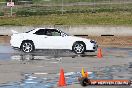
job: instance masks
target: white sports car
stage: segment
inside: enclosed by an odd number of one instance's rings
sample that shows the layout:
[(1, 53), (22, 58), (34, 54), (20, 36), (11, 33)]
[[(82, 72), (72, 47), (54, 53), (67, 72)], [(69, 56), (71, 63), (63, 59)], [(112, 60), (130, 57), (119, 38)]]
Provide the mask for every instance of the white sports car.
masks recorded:
[(52, 28), (38, 28), (34, 29), (24, 33), (19, 33), (15, 31), (13, 31), (13, 35), (11, 37), (11, 41), (10, 39), (11, 46), (15, 48), (19, 48), (21, 50), (26, 53), (30, 53), (34, 51), (34, 50), (41, 49), (66, 49), (74, 51), (77, 54), (82, 54), (87, 51), (96, 51), (98, 46), (94, 40), (87, 39), (73, 36), (69, 36), (69, 35), (65, 33), (60, 30)]

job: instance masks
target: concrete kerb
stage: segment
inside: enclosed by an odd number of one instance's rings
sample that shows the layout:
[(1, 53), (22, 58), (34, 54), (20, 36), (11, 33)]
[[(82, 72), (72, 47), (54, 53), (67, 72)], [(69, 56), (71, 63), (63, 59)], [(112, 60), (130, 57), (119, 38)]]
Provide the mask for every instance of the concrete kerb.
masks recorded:
[(0, 35), (9, 35), (9, 37), (12, 33), (11, 30), (14, 30), (20, 32), (20, 33), (23, 32), (36, 28), (40, 27), (43, 28), (41, 27), (46, 28), (52, 28), (50, 27), (54, 28), (57, 28), (72, 35), (81, 35), (96, 36), (106, 35), (110, 36), (108, 35), (121, 36), (132, 36), (132, 27), (120, 26), (92, 26), (82, 25), (76, 26), (60, 25), (45, 25), (43, 26), (1, 26), (0, 29)]

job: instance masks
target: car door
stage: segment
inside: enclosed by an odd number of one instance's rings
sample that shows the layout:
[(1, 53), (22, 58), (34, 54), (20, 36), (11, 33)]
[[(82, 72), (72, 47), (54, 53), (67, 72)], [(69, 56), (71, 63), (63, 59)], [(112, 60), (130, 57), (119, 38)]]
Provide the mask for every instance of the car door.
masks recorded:
[(47, 44), (48, 42), (48, 48), (53, 49), (65, 49), (66, 47), (66, 42), (64, 36), (61, 36), (61, 32), (56, 29), (46, 29), (46, 32), (45, 32), (47, 36), (47, 41), (48, 39)]
[(68, 36), (63, 35), (65, 34), (62, 35), (62, 33), (56, 29), (39, 29), (39, 30), (35, 32), (33, 37), (32, 37), (35, 43), (35, 48), (38, 49), (69, 49), (69, 42), (68, 44), (69, 40)]
[(49, 44), (46, 42), (49, 41), (47, 37), (47, 35), (45, 35), (45, 29), (38, 29), (34, 34), (33, 32), (32, 40), (34, 40), (36, 50), (37, 49), (47, 49), (48, 46), (49, 48)]

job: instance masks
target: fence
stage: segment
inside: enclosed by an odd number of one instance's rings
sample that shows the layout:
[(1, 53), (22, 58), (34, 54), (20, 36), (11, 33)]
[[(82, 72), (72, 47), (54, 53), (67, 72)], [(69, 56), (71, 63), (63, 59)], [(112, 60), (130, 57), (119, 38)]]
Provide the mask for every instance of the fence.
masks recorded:
[[(58, 14), (77, 13), (85, 13), (108, 12), (132, 12), (132, 0), (14, 0), (16, 1), (12, 11), (14, 12), (12, 13), (18, 16), (24, 16), (41, 15)], [(0, 0), (0, 16), (9, 16), (10, 14), (10, 7), (7, 7), (6, 4), (5, 0)]]

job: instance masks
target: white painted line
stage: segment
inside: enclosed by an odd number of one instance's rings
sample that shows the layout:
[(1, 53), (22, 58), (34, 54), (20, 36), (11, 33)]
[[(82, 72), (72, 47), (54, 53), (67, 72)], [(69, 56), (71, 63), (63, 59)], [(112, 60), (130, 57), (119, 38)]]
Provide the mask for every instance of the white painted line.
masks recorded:
[(25, 82), (28, 84), (36, 84), (38, 82)]
[(45, 75), (49, 73), (35, 73), (33, 74), (40, 75)]

